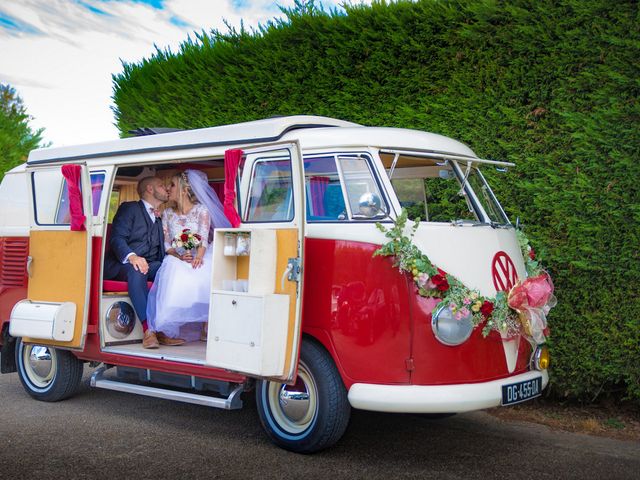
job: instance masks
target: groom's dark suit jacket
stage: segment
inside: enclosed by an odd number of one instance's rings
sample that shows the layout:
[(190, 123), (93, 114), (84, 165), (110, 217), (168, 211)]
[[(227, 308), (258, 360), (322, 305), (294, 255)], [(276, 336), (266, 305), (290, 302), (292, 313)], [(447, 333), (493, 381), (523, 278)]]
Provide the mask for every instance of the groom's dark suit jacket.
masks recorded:
[(105, 260), (104, 278), (111, 279), (117, 276), (127, 255), (132, 251), (139, 256), (146, 258), (148, 262), (156, 260), (162, 261), (164, 254), (164, 243), (162, 225), (160, 218), (153, 223), (141, 200), (134, 202), (125, 202), (121, 204), (114, 218), (111, 229), (110, 244)]

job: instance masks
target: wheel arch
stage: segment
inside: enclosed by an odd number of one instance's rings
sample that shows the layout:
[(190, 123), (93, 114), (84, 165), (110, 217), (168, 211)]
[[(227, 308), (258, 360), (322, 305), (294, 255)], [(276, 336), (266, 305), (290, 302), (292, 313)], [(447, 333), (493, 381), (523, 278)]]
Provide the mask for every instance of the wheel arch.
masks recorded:
[(304, 329), (301, 340), (306, 340), (314, 343), (325, 350), (328, 353), (337, 369), (344, 385), (347, 390), (348, 391), (355, 381), (355, 380), (348, 376), (345, 372), (330, 336), (325, 330), (319, 329), (309, 329), (311, 330)]

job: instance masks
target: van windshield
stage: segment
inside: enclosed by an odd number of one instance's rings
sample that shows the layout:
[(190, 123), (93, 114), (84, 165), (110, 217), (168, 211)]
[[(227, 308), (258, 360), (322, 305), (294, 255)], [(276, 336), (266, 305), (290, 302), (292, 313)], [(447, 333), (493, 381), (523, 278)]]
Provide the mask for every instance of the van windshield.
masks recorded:
[(508, 225), (509, 221), (483, 176), (475, 166), (469, 166), (449, 160), (443, 160), (410, 155), (381, 153), (381, 158), (390, 178), (398, 199), (402, 207), (407, 209), (410, 218), (431, 222), (458, 222), (489, 223), (501, 225)]

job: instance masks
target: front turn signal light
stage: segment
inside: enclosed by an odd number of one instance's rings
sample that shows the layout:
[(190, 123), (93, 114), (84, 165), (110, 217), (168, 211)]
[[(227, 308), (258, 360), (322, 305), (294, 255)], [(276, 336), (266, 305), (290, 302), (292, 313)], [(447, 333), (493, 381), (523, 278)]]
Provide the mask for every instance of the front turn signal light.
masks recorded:
[(538, 345), (535, 350), (532, 357), (532, 367), (535, 369), (540, 371), (548, 369), (550, 364), (550, 357), (548, 347), (545, 345)]

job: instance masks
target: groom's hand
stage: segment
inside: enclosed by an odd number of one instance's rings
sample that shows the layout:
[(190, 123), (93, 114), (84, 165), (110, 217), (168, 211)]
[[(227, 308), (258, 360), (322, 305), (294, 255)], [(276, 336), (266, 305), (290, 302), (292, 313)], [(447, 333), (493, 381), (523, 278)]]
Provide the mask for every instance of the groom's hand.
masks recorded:
[(133, 267), (137, 271), (141, 272), (141, 273), (146, 275), (149, 269), (148, 264), (145, 258), (135, 254), (129, 257), (129, 262)]

